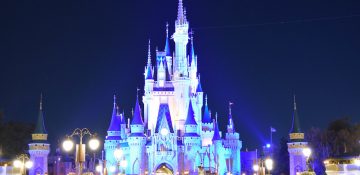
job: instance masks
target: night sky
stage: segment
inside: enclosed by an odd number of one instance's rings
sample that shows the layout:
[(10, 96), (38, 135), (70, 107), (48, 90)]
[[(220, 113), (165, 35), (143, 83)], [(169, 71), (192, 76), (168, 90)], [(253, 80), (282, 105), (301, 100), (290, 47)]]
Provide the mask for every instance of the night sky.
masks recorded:
[[(291, 124), (292, 116), (293, 94), (296, 93), (302, 129), (306, 130), (313, 126), (318, 127), (326, 127), (327, 123), (337, 118), (346, 116), (352, 118), (354, 122), (360, 122), (360, 0), (333, 1), (325, 0), (301, 0), (297, 1), (281, 0), (184, 0), (190, 27), (194, 29), (194, 40), (203, 90), (208, 94), (210, 110), (219, 112), (220, 128), (225, 130), (229, 101), (233, 102), (233, 114), (236, 128), (243, 142), (243, 148), (258, 148), (269, 140), (269, 127), (272, 126), (278, 130), (274, 135), (274, 143), (282, 136), (287, 136)], [(120, 108), (125, 110), (125, 115), (129, 117), (136, 98), (136, 87), (143, 88), (144, 80), (143, 73), (147, 58), (147, 44), (150, 37), (152, 44), (152, 56), (155, 57), (155, 48), (163, 49), (165, 41), (165, 23), (169, 22), (171, 35), (174, 31), (174, 23), (177, 13), (177, 0), (133, 0), (99, 1), (64, 0), (60, 1), (18, 1), (10, 0), (1, 2), (0, 53), (0, 109), (5, 112), (6, 120), (29, 122), (35, 122), (38, 114), (40, 92), (44, 93), (44, 105), (46, 125), (51, 142), (54, 146), (59, 139), (77, 127), (87, 127), (103, 136), (107, 131), (112, 111), (113, 93), (117, 95)]]

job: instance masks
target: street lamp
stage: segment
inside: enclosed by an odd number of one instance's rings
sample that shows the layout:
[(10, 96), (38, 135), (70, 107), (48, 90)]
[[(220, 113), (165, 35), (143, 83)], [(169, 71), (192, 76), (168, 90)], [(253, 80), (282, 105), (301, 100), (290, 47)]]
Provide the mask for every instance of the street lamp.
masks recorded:
[(272, 168), (273, 170), (273, 160), (271, 158), (267, 158), (265, 161), (265, 166), (269, 173), (270, 175), (271, 173)]
[(306, 167), (308, 172), (313, 170), (312, 169), (310, 166), (310, 157), (312, 153), (312, 150), (311, 149), (307, 147), (308, 148), (304, 148), (302, 151), (304, 155), (306, 158)]
[(79, 169), (78, 174), (82, 175), (83, 165), (84, 161), (85, 163), (85, 150), (86, 152), (85, 144), (83, 144), (83, 138), (85, 135), (89, 135), (91, 137), (88, 144), (91, 150), (95, 150), (99, 148), (100, 142), (95, 136), (95, 135), (90, 132), (89, 129), (85, 128), (79, 129), (80, 128), (76, 128), (72, 133), (71, 135), (67, 136), (67, 137), (63, 143), (62, 145), (64, 150), (68, 152), (72, 150), (74, 146), (74, 143), (72, 139), (74, 136), (78, 136), (80, 140), (78, 145), (77, 143), (76, 145), (75, 158), (76, 156), (75, 162), (79, 165)]
[(256, 172), (256, 175), (259, 170), (259, 165), (258, 164), (254, 164), (253, 167), (253, 171)]
[(33, 163), (30, 159), (27, 154), (22, 154), (18, 156), (17, 157), (15, 161), (14, 159), (13, 166), (16, 168), (20, 168), (20, 173), (24, 175), (26, 175), (26, 169), (29, 169), (33, 167)]
[(114, 151), (114, 156), (117, 162), (117, 172), (121, 171), (119, 169), (120, 166), (122, 168), (120, 169), (124, 172), (122, 173), (125, 173), (125, 169), (127, 166), (127, 162), (124, 158), (124, 154), (122, 149), (118, 148), (117, 147)]

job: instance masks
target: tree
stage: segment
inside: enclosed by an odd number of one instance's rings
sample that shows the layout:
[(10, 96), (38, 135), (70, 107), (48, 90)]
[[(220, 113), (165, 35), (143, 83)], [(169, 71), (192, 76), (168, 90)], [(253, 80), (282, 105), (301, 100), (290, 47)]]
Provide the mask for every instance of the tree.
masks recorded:
[(289, 173), (289, 156), (288, 149), (287, 145), (288, 141), (287, 137), (282, 137), (280, 140), (278, 148), (277, 146), (274, 153), (274, 162), (279, 162), (275, 165), (274, 174), (285, 175)]

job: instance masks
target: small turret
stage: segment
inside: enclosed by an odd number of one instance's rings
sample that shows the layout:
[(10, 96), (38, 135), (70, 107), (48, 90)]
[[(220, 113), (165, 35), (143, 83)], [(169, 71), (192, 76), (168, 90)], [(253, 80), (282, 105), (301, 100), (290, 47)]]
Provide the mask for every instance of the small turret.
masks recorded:
[(35, 164), (34, 165), (29, 171), (29, 174), (38, 174), (43, 175), (48, 174), (48, 155), (50, 152), (50, 145), (47, 141), (47, 137), (48, 135), (45, 128), (44, 116), (42, 102), (43, 104), (43, 99), (41, 94), (40, 100), (40, 104), (38, 117), (35, 130), (34, 131), (32, 135), (32, 141), (28, 144), (29, 148), (29, 152), (31, 161)]
[(191, 99), (189, 102), (188, 113), (185, 123), (185, 134), (184, 136), (198, 137), (199, 135), (197, 133), (197, 122), (195, 120), (195, 116), (194, 111), (193, 109)]
[(138, 94), (137, 97), (136, 101), (134, 115), (133, 113), (133, 118), (130, 125), (131, 129), (131, 135), (129, 136), (134, 136), (134, 134), (141, 134), (135, 136), (145, 136), (144, 133), (144, 124), (141, 113), (141, 110), (138, 99)]
[(233, 123), (231, 107), (233, 104), (232, 102), (229, 102), (229, 117), (228, 121), (227, 130), (230, 134), (231, 133), (235, 132)]
[(106, 140), (120, 140), (122, 139), (121, 134), (120, 118), (117, 114), (116, 96), (114, 94), (113, 103), (113, 109), (110, 124), (107, 133)]

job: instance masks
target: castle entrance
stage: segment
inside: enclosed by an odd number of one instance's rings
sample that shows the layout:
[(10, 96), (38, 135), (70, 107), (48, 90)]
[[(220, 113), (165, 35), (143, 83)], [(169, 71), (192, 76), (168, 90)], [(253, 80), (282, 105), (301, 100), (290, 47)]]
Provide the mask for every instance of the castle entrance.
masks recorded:
[(160, 164), (156, 170), (156, 173), (154, 174), (159, 175), (173, 175), (173, 172), (171, 168), (168, 164), (164, 163), (163, 163), (161, 164)]

